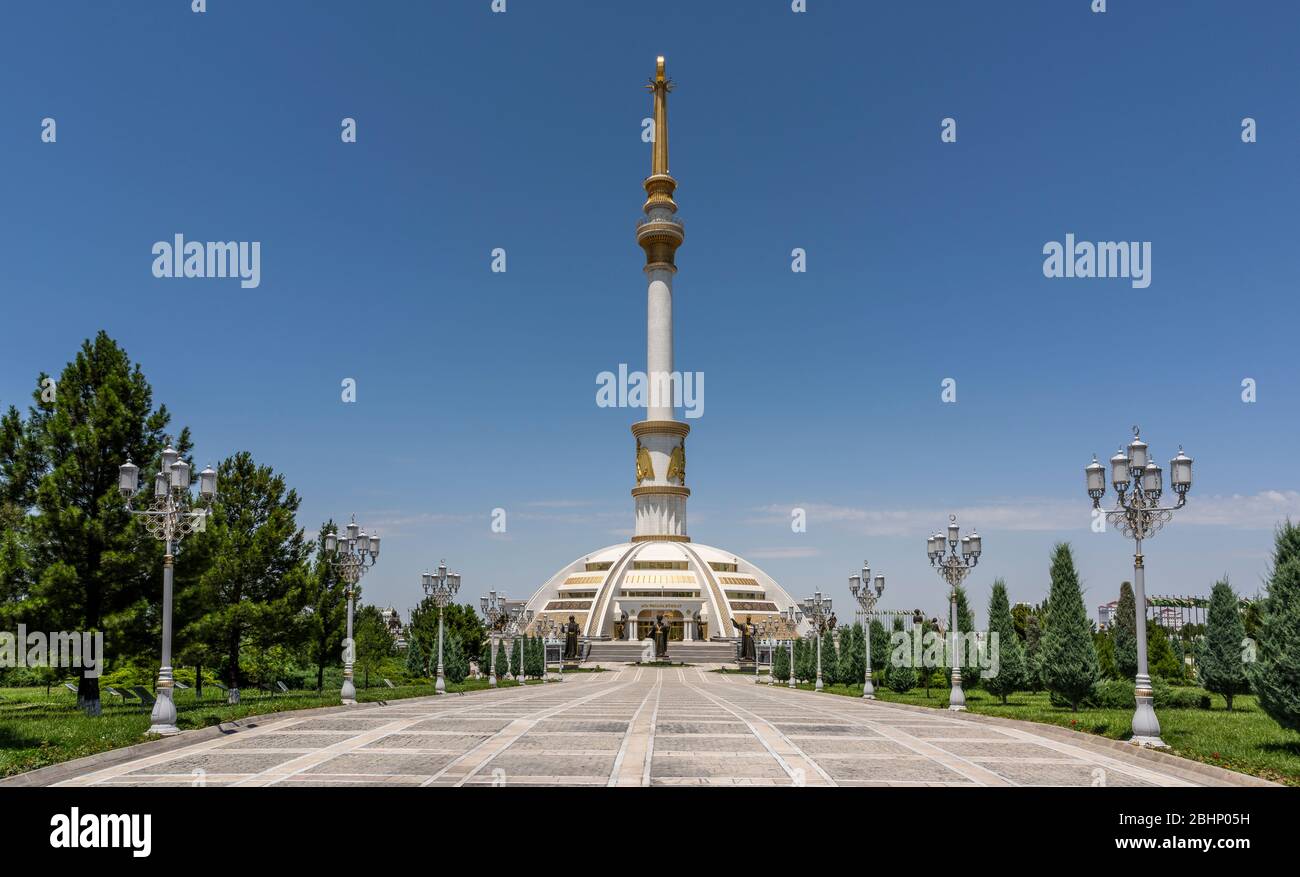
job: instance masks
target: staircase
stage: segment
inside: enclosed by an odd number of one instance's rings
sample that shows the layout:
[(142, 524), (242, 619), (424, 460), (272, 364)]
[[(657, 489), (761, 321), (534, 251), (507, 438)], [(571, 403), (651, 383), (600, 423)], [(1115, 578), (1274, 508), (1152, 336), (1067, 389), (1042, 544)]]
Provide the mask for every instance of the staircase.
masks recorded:
[[(707, 642), (670, 642), (667, 659), (675, 663), (700, 664), (727, 664), (736, 663), (736, 644), (728, 641), (711, 641)], [(639, 661), (648, 641), (592, 641), (585, 663), (598, 664), (609, 664), (632, 663)]]

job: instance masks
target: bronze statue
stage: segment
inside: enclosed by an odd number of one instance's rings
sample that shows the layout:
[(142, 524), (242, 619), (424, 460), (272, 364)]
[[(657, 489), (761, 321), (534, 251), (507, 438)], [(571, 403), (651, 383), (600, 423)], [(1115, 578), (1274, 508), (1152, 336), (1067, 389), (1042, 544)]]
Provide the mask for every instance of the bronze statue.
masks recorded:
[(744, 625), (732, 618), (733, 626), (741, 632), (741, 639), (740, 660), (751, 662), (756, 660), (754, 637), (755, 628), (751, 621), (750, 617), (746, 617)]
[(708, 639), (707, 632), (707, 622), (703, 621), (701, 613), (697, 610), (694, 614), (695, 630), (696, 640), (705, 641)]
[(615, 638), (622, 641), (626, 636), (626, 627), (628, 618), (626, 612), (622, 612), (620, 616), (615, 622)]
[(668, 647), (669, 629), (669, 625), (665, 624), (661, 615), (656, 618), (654, 633), (655, 654), (656, 658), (661, 658), (667, 655)]
[(575, 621), (575, 616), (570, 615), (568, 623), (564, 625), (565, 639), (564, 660), (576, 660), (578, 656), (578, 644), (579, 626)]

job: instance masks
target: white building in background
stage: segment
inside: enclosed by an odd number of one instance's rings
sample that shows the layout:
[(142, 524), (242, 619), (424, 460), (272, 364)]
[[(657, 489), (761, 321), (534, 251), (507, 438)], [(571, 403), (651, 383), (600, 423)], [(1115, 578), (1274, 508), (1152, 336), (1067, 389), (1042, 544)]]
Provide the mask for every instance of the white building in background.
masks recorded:
[[(572, 615), (586, 637), (611, 640), (622, 627), (622, 640), (644, 639), (657, 615), (671, 626), (670, 639), (689, 641), (736, 637), (733, 621), (758, 623), (780, 614), (795, 602), (770, 576), (734, 553), (693, 542), (687, 533), (686, 439), (691, 426), (676, 419), (672, 395), (651, 393), (645, 420), (633, 424), (635, 485), (631, 492), (635, 506), (632, 540), (593, 551), (559, 570), (529, 597), (528, 607), (537, 616), (564, 622)], [(685, 238), (673, 196), (677, 183), (668, 170), (667, 96), (673, 84), (665, 78), (664, 59), (660, 56), (652, 82), (654, 130), (651, 173), (643, 183), (647, 196), (635, 235), (646, 256), (647, 300), (647, 372), (652, 389), (657, 384), (668, 386), (674, 371), (672, 306), (676, 251)]]
[(1098, 606), (1098, 626), (1099, 630), (1108, 630), (1114, 621), (1118, 605), (1118, 601), (1113, 601)]
[(407, 644), (405, 636), (405, 630), (399, 613), (394, 607), (389, 607), (381, 611), (381, 618), (386, 628), (393, 639), (395, 647), (399, 649), (405, 649)]

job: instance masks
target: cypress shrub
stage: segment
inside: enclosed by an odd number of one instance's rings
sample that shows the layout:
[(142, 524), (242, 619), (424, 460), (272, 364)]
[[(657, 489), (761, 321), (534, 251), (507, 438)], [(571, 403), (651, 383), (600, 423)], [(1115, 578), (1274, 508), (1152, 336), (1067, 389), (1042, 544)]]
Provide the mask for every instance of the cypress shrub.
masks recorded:
[(1233, 709), (1234, 696), (1249, 691), (1245, 663), (1242, 659), (1242, 648), (1245, 637), (1244, 627), (1238, 607), (1238, 599), (1226, 579), (1214, 584), (1207, 613), (1207, 632), (1199, 650), (1198, 663), (1200, 683), (1205, 690), (1224, 696), (1229, 712)]
[(1042, 655), (1041, 674), (1045, 685), (1055, 698), (1069, 705), (1075, 712), (1094, 688), (1099, 676), (1096, 653), (1092, 639), (1091, 625), (1087, 616), (1071, 550), (1067, 543), (1058, 543), (1053, 552), (1048, 622), (1041, 646)]

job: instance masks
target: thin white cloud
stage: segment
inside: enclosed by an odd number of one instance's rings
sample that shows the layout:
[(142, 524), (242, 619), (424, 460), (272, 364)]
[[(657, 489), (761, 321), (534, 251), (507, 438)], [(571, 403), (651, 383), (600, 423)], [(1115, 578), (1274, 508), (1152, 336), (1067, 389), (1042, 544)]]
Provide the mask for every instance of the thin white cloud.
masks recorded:
[[(871, 536), (902, 536), (933, 532), (945, 526), (948, 514), (955, 514), (964, 531), (968, 528), (987, 531), (1069, 531), (1090, 527), (1092, 509), (1087, 499), (1069, 501), (1046, 498), (1025, 498), (949, 508), (871, 509), (820, 503), (772, 504), (755, 509), (762, 514), (745, 522), (756, 525), (788, 525), (792, 508), (798, 507), (806, 510), (808, 525), (835, 524), (853, 532)], [(1251, 495), (1189, 496), (1187, 506), (1176, 515), (1181, 524), (1228, 527), (1245, 530), (1271, 530), (1285, 518), (1300, 519), (1300, 490), (1268, 490)], [(1111, 493), (1109, 503), (1103, 501), (1103, 508), (1110, 508), (1114, 501)]]
[(761, 559), (796, 559), (818, 556), (822, 553), (817, 547), (771, 547), (754, 549), (742, 553), (745, 557)]

